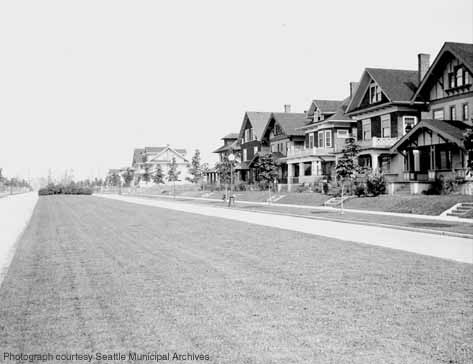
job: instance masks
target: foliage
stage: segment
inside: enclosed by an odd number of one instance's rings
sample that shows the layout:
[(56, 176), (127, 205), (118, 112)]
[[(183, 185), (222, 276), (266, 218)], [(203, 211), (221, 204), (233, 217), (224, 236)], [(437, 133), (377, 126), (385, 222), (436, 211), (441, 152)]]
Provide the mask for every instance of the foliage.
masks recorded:
[(237, 163), (236, 159), (232, 161), (228, 160), (228, 156), (225, 156), (221, 162), (216, 163), (215, 168), (219, 176), (221, 182), (225, 184), (230, 184), (231, 182), (231, 171), (235, 169)]
[(179, 181), (179, 176), (181, 173), (181, 172), (177, 170), (177, 164), (176, 159), (177, 158), (173, 157), (170, 164), (169, 165), (168, 171), (168, 175), (167, 177), (169, 182), (172, 182)]
[(428, 190), (422, 192), (423, 194), (428, 195), (445, 195), (450, 194), (456, 191), (458, 186), (458, 182), (455, 179), (451, 178), (444, 179), (441, 175), (438, 179), (437, 177)]
[(156, 169), (156, 170), (152, 176), (152, 179), (155, 184), (164, 184), (164, 174), (162, 170), (161, 166), (158, 165)]
[(337, 178), (343, 182), (347, 180), (352, 180), (356, 174), (360, 172), (360, 168), (356, 162), (356, 158), (360, 150), (360, 148), (356, 143), (354, 138), (346, 138), (346, 144), (342, 151), (342, 157), (338, 159), (336, 167), (336, 172)]
[(361, 197), (366, 196), (367, 190), (366, 192), (366, 188), (364, 184), (357, 184), (354, 189), (354, 193), (357, 197)]
[(366, 185), (367, 189), (367, 193), (373, 196), (377, 196), (386, 192), (386, 184), (384, 176), (382, 173), (374, 172), (370, 173), (367, 177)]
[(192, 183), (199, 183), (201, 180), (204, 172), (203, 167), (201, 164), (201, 158), (199, 149), (196, 149), (190, 165), (189, 164), (188, 170), (192, 177), (186, 177), (186, 180), (190, 181)]
[(108, 176), (107, 175), (106, 181), (105, 181), (107, 185), (116, 186), (118, 186), (119, 185), (121, 181), (121, 177), (120, 176), (117, 172), (113, 172), (113, 173)]
[(93, 189), (91, 187), (83, 186), (85, 183), (81, 185), (77, 183), (72, 182), (68, 185), (56, 184), (51, 184), (39, 190), (38, 193), (39, 196), (52, 195), (62, 194), (85, 195), (90, 195), (93, 193)]
[(151, 177), (150, 168), (147, 164), (144, 168), (144, 172), (141, 177), (143, 181), (147, 183), (151, 181)]
[(124, 181), (124, 185), (128, 187), (130, 185), (134, 178), (134, 171), (132, 168), (128, 168), (124, 171), (123, 171), (121, 175)]
[(265, 153), (267, 154), (260, 155), (255, 163), (255, 170), (261, 183), (267, 188), (269, 186), (276, 180), (279, 175), (279, 164), (278, 162), (271, 153)]

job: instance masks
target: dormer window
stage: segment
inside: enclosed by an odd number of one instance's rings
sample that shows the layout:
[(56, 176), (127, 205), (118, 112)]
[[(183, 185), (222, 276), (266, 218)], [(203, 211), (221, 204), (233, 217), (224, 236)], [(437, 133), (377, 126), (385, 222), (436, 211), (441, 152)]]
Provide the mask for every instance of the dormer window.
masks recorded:
[(370, 94), (369, 96), (370, 104), (373, 104), (381, 101), (381, 90), (379, 86), (375, 83), (372, 83), (369, 88), (369, 92)]
[(464, 71), (462, 67), (459, 67), (456, 71), (456, 87), (463, 86), (464, 83), (462, 82), (464, 81), (463, 77)]

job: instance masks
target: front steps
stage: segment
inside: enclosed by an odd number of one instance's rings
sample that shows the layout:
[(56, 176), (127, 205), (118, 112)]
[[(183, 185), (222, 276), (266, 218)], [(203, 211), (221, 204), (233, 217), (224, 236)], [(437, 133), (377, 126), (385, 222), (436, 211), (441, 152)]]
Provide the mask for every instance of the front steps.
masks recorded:
[(473, 210), (473, 202), (469, 202), (465, 203), (459, 203), (455, 207), (445, 214), (447, 216), (464, 217), (465, 214)]

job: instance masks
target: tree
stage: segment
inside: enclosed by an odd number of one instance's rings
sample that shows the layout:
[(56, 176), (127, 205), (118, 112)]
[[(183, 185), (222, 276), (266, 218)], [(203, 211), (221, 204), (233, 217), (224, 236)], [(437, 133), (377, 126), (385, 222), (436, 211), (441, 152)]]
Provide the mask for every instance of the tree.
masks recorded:
[(215, 168), (220, 180), (220, 183), (225, 183), (225, 199), (229, 198), (228, 197), (228, 188), (232, 181), (232, 175), (237, 164), (237, 157), (232, 161), (228, 160), (228, 155), (223, 157), (222, 161), (216, 163)]
[(150, 168), (147, 164), (144, 168), (144, 173), (142, 175), (142, 180), (147, 183), (150, 182), (151, 178)]
[(115, 187), (119, 185), (121, 177), (120, 176), (117, 172), (113, 172), (113, 173), (109, 175), (108, 180), (108, 182), (110, 185)]
[(170, 164), (168, 166), (168, 175), (167, 177), (169, 182), (172, 182), (173, 186), (173, 195), (175, 198), (175, 182), (178, 181), (179, 181), (179, 176), (181, 173), (181, 172), (177, 170), (177, 164), (176, 159), (177, 158), (173, 157)]
[(203, 172), (201, 164), (201, 158), (199, 149), (196, 149), (190, 165), (188, 167), (189, 173), (190, 173), (192, 177), (186, 177), (186, 180), (190, 181), (192, 183), (198, 183), (202, 178)]
[(465, 149), (467, 153), (467, 174), (471, 176), (472, 174), (473, 176), (473, 129), (469, 128), (464, 132), (463, 136), (463, 140)]
[(356, 143), (354, 138), (347, 138), (345, 146), (342, 151), (342, 157), (338, 159), (336, 167), (336, 172), (337, 178), (341, 183), (342, 188), (341, 191), (341, 212), (343, 215), (343, 202), (345, 183), (348, 182), (352, 182), (357, 173), (359, 173), (361, 169), (357, 163), (356, 159), (359, 152), (360, 148)]
[(152, 176), (152, 179), (155, 184), (164, 184), (164, 175), (161, 166), (157, 165), (157, 167), (155, 172)]
[(122, 174), (123, 179), (126, 187), (129, 187), (134, 178), (134, 170), (131, 168), (126, 168), (126, 169)]
[(271, 200), (271, 189), (273, 186), (275, 181), (279, 175), (279, 163), (274, 157), (271, 153), (265, 153), (267, 154), (260, 155), (255, 163), (255, 169), (261, 182), (262, 182), (264, 187), (268, 186), (269, 197), (268, 202), (272, 201)]

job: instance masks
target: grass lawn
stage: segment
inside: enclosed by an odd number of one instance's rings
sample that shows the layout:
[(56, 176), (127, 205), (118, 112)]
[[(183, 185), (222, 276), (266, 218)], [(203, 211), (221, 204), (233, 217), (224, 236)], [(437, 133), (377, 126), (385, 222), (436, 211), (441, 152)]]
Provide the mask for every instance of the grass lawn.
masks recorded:
[(33, 353), (38, 352), (156, 351), (208, 353), (212, 363), (471, 363), (473, 356), (473, 305), (472, 266), (414, 254), (226, 220), (103, 199), (91, 196), (49, 196), (40, 198), (29, 226), (19, 243), (15, 257), (0, 289), (0, 347), (5, 351)]

